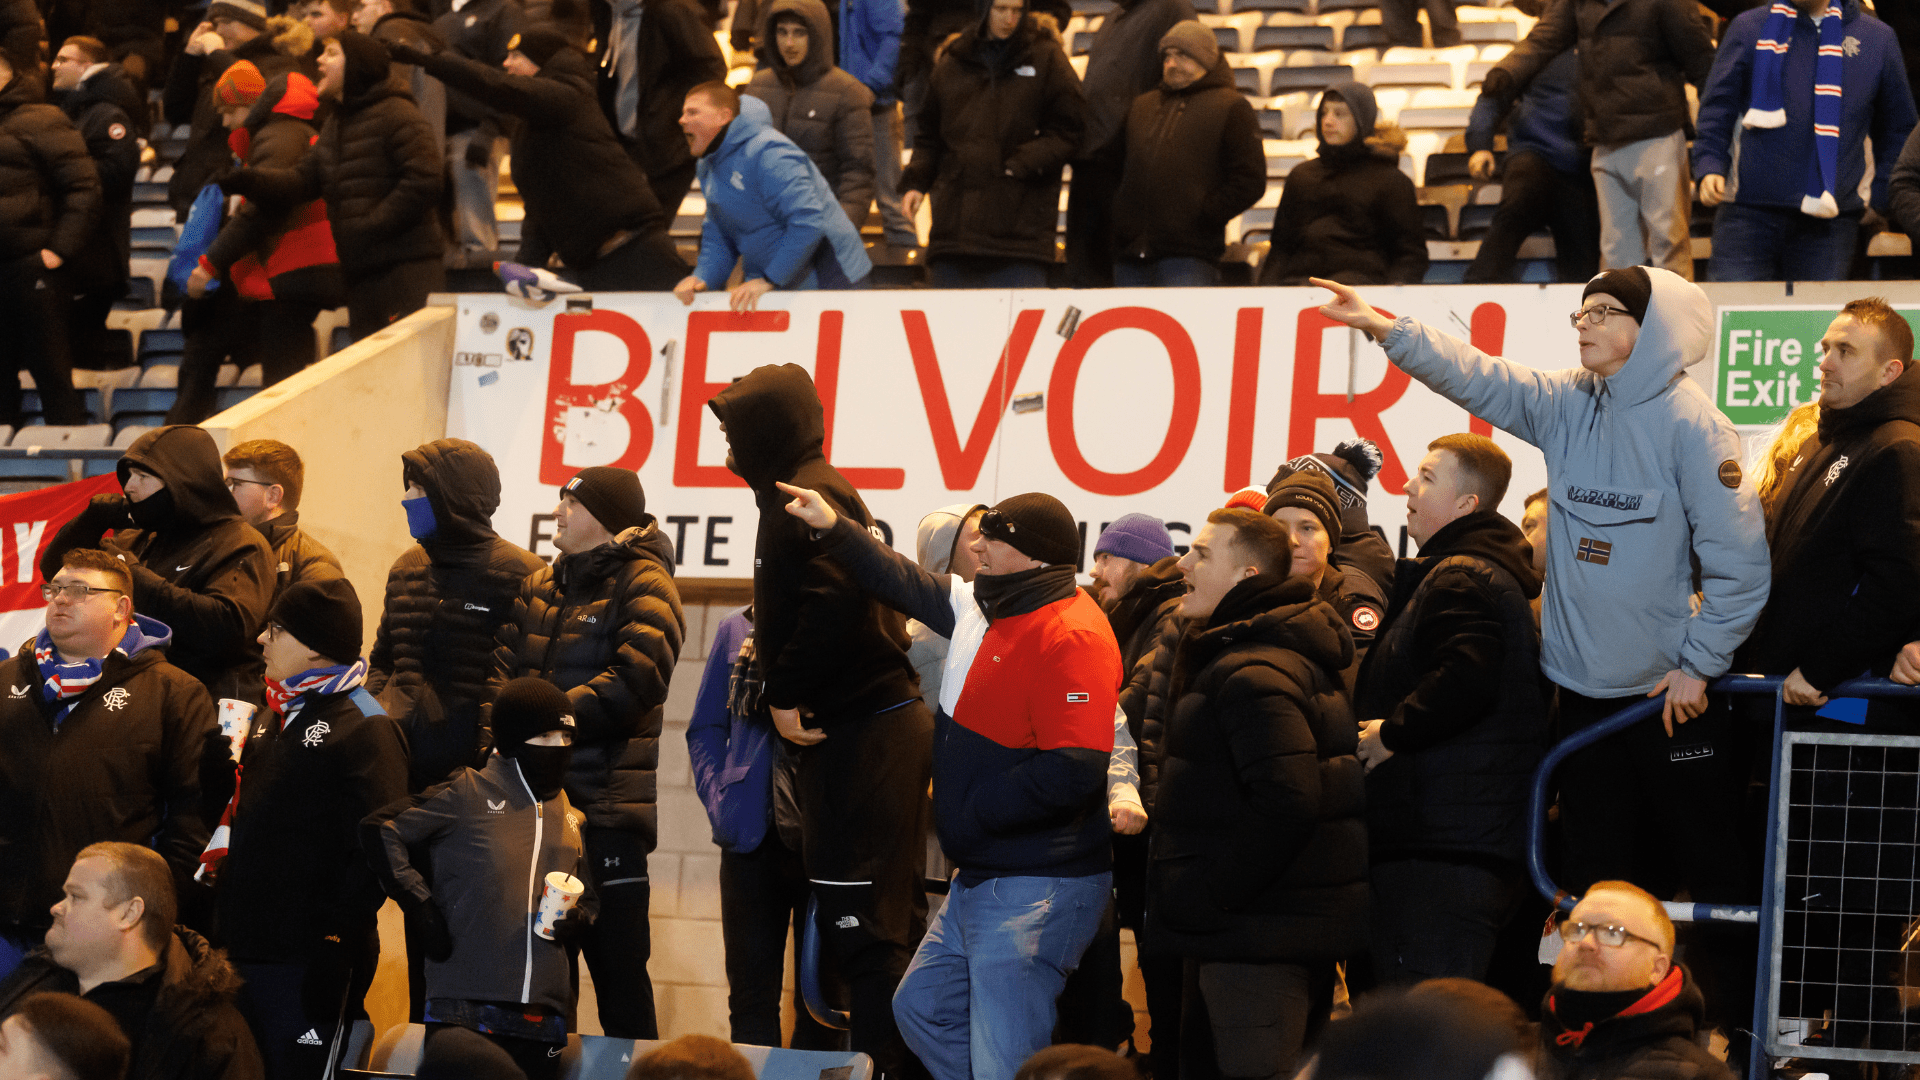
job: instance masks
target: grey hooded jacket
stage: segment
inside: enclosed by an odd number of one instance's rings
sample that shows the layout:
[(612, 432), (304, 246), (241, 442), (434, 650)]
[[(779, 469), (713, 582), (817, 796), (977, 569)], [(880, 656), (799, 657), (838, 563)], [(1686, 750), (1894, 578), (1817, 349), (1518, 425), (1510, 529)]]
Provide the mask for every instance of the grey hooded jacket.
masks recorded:
[[(1542, 619), (1542, 669), (1556, 684), (1586, 696), (1605, 699), (1647, 693), (1673, 668), (1708, 680), (1724, 673), (1764, 607), (1770, 588), (1770, 563), (1758, 497), (1740, 468), (1741, 449), (1734, 427), (1683, 370), (1704, 358), (1713, 332), (1712, 305), (1700, 289), (1666, 270), (1649, 269), (1653, 294), (1634, 349), (1621, 371), (1606, 379), (1580, 368), (1543, 372), (1496, 358), (1406, 316), (1397, 320), (1383, 343), (1389, 359), (1437, 393), (1543, 451), (1552, 507)], [(1699, 615), (1691, 615), (1689, 598), (1697, 588), (1703, 595)]]
[[(772, 0), (762, 20), (762, 66), (742, 92), (765, 101), (773, 115), (773, 126), (805, 151), (828, 180), (840, 206), (857, 229), (866, 220), (874, 197), (876, 164), (872, 117), (873, 93), (856, 78), (834, 64), (835, 48), (833, 23), (822, 0)], [(774, 21), (783, 15), (799, 17), (808, 29), (808, 52), (801, 64), (791, 67), (782, 60), (775, 39)]]

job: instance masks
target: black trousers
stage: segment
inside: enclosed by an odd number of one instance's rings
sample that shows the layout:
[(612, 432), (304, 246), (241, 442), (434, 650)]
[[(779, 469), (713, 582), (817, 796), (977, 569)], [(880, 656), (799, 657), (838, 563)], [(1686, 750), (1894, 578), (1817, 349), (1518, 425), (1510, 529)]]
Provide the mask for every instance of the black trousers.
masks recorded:
[[(557, 1080), (560, 1075), (561, 1053), (565, 1046), (488, 1033), (476, 1033), (504, 1050), (529, 1080)], [(426, 1027), (426, 1045), (430, 1046), (435, 1036), (441, 1031), (456, 1029), (457, 1025), (430, 1022)]]
[(1120, 185), (1123, 163), (1109, 153), (1073, 162), (1066, 223), (1065, 250), (1070, 286), (1076, 288), (1103, 288), (1112, 286), (1115, 259), (1112, 239), (1114, 202)]
[(927, 913), (923, 884), (928, 783), (931, 763), (932, 715), (917, 696), (904, 705), (876, 715), (857, 717), (816, 717), (816, 725), (830, 733), (826, 741), (798, 750), (795, 787), (802, 820), (802, 858), (816, 901), (825, 954), (850, 992), (851, 1049), (873, 1056), (878, 1071), (900, 1077), (909, 1059), (895, 1022), (891, 999), (923, 934)]
[(1325, 1024), (1331, 1002), (1335, 964), (1251, 963), (1198, 962), (1190, 959), (1185, 963), (1185, 1006), (1179, 1080), (1280, 1080), (1294, 1075), (1304, 1047)]
[(601, 910), (582, 943), (581, 952), (593, 979), (600, 1023), (606, 1036), (650, 1040), (658, 1038), (654, 994), (647, 968), (650, 952), (650, 881), (647, 871), (647, 844), (644, 837), (617, 829), (587, 828), (584, 838)]
[(1559, 173), (1539, 154), (1523, 151), (1507, 155), (1502, 175), (1502, 198), (1477, 255), (1464, 275), (1467, 283), (1501, 283), (1514, 281), (1518, 250), (1527, 237), (1544, 225), (1551, 231), (1555, 242), (1557, 278), (1562, 282), (1586, 282), (1598, 270), (1600, 226), (1597, 196), (1591, 173)]
[(1500, 869), (1478, 864), (1419, 859), (1374, 862), (1371, 869), (1373, 900), (1370, 908), (1373, 973), (1380, 986), (1409, 985), (1431, 978), (1454, 977), (1485, 981), (1501, 931), (1519, 903), (1524, 877), (1516, 866)]
[(1093, 1045), (1108, 1049), (1116, 1048), (1130, 1037), (1133, 1029), (1132, 1008), (1123, 998), (1123, 974), (1116, 904), (1110, 900), (1095, 936), (1082, 956), (1079, 967), (1070, 973), (1059, 998), (1055, 1042)]
[[(302, 997), (307, 965), (300, 963), (255, 962), (236, 960), (233, 966), (242, 981), (234, 1002), (254, 1035), (265, 1069), (266, 1080), (318, 1080), (325, 1073), (337, 1023), (341, 1020), (340, 1003), (331, 1003), (327, 1008), (310, 1010)], [(378, 964), (378, 937), (370, 932), (361, 944), (346, 999), (344, 1024), (368, 1017), (363, 1003)], [(339, 1043), (343, 1050), (346, 1042), (343, 1032)]]
[(21, 391), (18, 375), (22, 371), (30, 372), (39, 391), (47, 424), (70, 425), (87, 422), (83, 402), (71, 385), (65, 322), (68, 303), (62, 272), (47, 270), (38, 251), (31, 255), (0, 265), (0, 325), (5, 335), (10, 363), (0, 363), (0, 422), (18, 426), (21, 419)]
[[(800, 854), (787, 847), (771, 827), (761, 845), (750, 852), (722, 851), (720, 869), (721, 912), (732, 1043), (781, 1047), (781, 1003), (785, 960), (791, 928), (798, 970), (798, 950), (810, 889)], [(841, 1050), (843, 1035), (814, 1021), (802, 1002), (796, 1000), (796, 1020), (791, 1044), (793, 1049)], [(829, 972), (822, 972), (822, 992), (835, 1007), (845, 1007), (844, 990)]]
[(263, 385), (269, 386), (293, 375), (316, 359), (316, 347), (312, 324), (321, 309), (317, 304), (278, 300), (241, 300), (230, 284), (223, 283), (217, 291), (182, 306), (182, 323), (186, 336), (179, 374), (179, 394), (167, 417), (167, 424), (196, 424), (214, 413), (216, 383), (220, 366), (229, 361), (243, 368), (259, 362), (263, 369)]
[(445, 265), (442, 256), (392, 264), (364, 273), (349, 274), (346, 289), (352, 339), (357, 342), (424, 306), (430, 293), (445, 290)]
[(94, 369), (105, 366), (106, 319), (115, 301), (127, 293), (123, 282), (110, 287), (85, 291), (75, 294), (69, 303), (66, 316), (67, 352), (69, 366)]

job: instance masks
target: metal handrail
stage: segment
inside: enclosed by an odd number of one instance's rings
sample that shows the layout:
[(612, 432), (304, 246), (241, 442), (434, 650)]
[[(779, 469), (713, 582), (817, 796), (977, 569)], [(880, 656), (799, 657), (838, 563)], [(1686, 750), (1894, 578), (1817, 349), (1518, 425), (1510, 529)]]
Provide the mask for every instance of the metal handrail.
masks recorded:
[[(1568, 737), (1547, 754), (1535, 771), (1529, 803), (1529, 836), (1528, 869), (1536, 890), (1560, 911), (1571, 911), (1580, 899), (1558, 888), (1546, 869), (1544, 836), (1550, 783), (1553, 773), (1568, 757), (1600, 740), (1660, 714), (1665, 700), (1664, 695), (1639, 701)], [(1675, 921), (1757, 922), (1761, 911), (1758, 906), (1665, 902), (1668, 913)], [(1859, 678), (1840, 683), (1825, 693), (1828, 698), (1867, 697), (1920, 699), (1920, 686), (1910, 686), (1879, 678)], [(1785, 677), (1734, 673), (1715, 680), (1708, 688), (1715, 693), (1778, 694)]]

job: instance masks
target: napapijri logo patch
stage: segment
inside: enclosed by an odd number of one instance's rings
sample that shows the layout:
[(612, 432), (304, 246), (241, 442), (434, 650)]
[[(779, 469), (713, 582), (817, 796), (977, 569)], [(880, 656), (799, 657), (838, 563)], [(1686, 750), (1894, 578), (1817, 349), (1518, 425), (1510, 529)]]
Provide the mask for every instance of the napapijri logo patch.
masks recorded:
[(1090, 694), (1083, 692), (1071, 692), (1066, 695), (1066, 699), (1068, 703), (1084, 703), (1090, 701)]
[(1610, 542), (1601, 541), (1583, 537), (1578, 543), (1576, 553), (1576, 560), (1605, 566), (1609, 563), (1612, 546)]
[(1644, 497), (1639, 493), (1620, 492), (1574, 486), (1569, 486), (1565, 495), (1569, 501), (1600, 507), (1632, 511), (1640, 508)]

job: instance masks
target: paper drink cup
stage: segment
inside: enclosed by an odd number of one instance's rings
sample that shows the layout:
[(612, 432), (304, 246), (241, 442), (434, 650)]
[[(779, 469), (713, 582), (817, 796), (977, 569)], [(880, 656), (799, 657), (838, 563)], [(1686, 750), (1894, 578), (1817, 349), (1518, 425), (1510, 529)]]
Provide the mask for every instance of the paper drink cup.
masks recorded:
[(230, 743), (231, 757), (235, 762), (239, 762), (250, 731), (255, 709), (251, 704), (233, 699), (221, 698), (217, 710), (219, 727)]
[(559, 870), (545, 876), (545, 886), (534, 922), (534, 932), (545, 939), (553, 940), (555, 924), (575, 906), (584, 891), (584, 884), (578, 879)]

